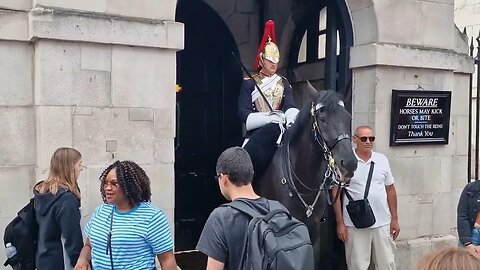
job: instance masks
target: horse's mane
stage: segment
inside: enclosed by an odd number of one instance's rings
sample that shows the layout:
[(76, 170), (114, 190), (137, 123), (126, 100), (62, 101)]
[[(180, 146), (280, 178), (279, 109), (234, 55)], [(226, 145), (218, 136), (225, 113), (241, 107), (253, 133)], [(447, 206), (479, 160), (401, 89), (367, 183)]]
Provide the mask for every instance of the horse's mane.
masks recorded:
[(342, 101), (341, 97), (335, 92), (331, 90), (322, 90), (316, 94), (306, 103), (300, 111), (297, 116), (294, 124), (286, 131), (285, 135), (285, 139), (289, 142), (294, 142), (296, 139), (310, 123), (310, 119), (311, 115), (310, 111), (312, 104), (311, 104), (313, 100), (317, 100), (315, 104), (322, 103), (323, 105), (322, 110), (333, 113), (338, 111), (340, 107), (338, 102)]

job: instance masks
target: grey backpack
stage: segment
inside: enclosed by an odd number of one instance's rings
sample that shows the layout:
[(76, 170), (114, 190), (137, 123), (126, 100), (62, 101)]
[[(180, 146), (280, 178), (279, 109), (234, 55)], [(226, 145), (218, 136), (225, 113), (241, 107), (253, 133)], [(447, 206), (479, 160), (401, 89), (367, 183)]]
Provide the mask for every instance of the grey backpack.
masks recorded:
[(264, 215), (260, 214), (247, 203), (241, 200), (236, 200), (223, 206), (229, 206), (241, 212), (250, 217), (246, 247), (246, 251), (243, 260), (243, 269), (248, 270), (291, 270), (296, 269), (307, 270), (314, 269), (314, 260), (313, 249), (306, 225), (291, 216), (286, 208), (277, 201), (269, 200), (270, 212)]

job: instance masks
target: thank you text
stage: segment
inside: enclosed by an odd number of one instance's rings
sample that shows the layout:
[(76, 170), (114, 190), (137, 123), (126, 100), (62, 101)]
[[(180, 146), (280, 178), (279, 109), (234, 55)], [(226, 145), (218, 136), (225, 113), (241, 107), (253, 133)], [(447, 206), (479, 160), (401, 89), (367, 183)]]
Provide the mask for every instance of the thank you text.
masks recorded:
[(451, 91), (428, 91), (392, 90), (392, 105), (391, 128), (390, 145), (411, 144), (448, 144), (448, 139), (450, 112)]

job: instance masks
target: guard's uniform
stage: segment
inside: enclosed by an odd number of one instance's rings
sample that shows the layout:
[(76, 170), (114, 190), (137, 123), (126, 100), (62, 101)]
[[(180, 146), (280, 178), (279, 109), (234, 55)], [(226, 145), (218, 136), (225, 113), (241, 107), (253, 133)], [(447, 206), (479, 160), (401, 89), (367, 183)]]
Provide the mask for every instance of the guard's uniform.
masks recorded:
[[(253, 77), (274, 110), (280, 110), (285, 113), (288, 109), (295, 107), (291, 86), (287, 79), (282, 76), (275, 74), (271, 77), (267, 77), (257, 72)], [(243, 81), (239, 95), (238, 104), (239, 116), (242, 122), (246, 123), (249, 114), (255, 112), (270, 112), (268, 106), (263, 98), (258, 93), (258, 91), (253, 81), (247, 77)], [(248, 137), (258, 129), (256, 129), (248, 132), (246, 137)], [(262, 80), (265, 80), (267, 84), (262, 89)], [(272, 77), (276, 77), (272, 80), (270, 78)]]
[[(239, 95), (238, 104), (238, 110), (240, 119), (245, 123), (246, 131), (246, 137), (249, 141), (243, 145), (251, 157), (255, 173), (255, 177), (261, 175), (268, 165), (280, 141), (281, 136), (285, 130), (284, 125), (290, 126), (293, 122), (298, 112), (294, 103), (291, 86), (287, 79), (277, 74), (267, 75), (261, 72), (264, 61), (267, 60), (276, 65), (279, 61), (279, 53), (278, 48), (275, 43), (275, 34), (273, 21), (268, 21), (265, 26), (265, 30), (259, 50), (254, 68), (260, 71), (253, 76), (253, 80), (248, 77), (243, 81)], [(263, 93), (262, 97), (259, 91)], [(274, 113), (270, 110), (273, 109)]]

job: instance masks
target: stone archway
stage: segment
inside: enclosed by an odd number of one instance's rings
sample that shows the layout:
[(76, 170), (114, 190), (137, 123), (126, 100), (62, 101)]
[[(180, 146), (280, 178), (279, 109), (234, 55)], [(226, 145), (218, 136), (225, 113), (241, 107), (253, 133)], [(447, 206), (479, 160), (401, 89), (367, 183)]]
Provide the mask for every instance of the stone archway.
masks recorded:
[(354, 40), (353, 46), (357, 46), (374, 42), (378, 41), (378, 30), (377, 19), (374, 7), (374, 0), (346, 0), (347, 6), (349, 10), (353, 26)]

